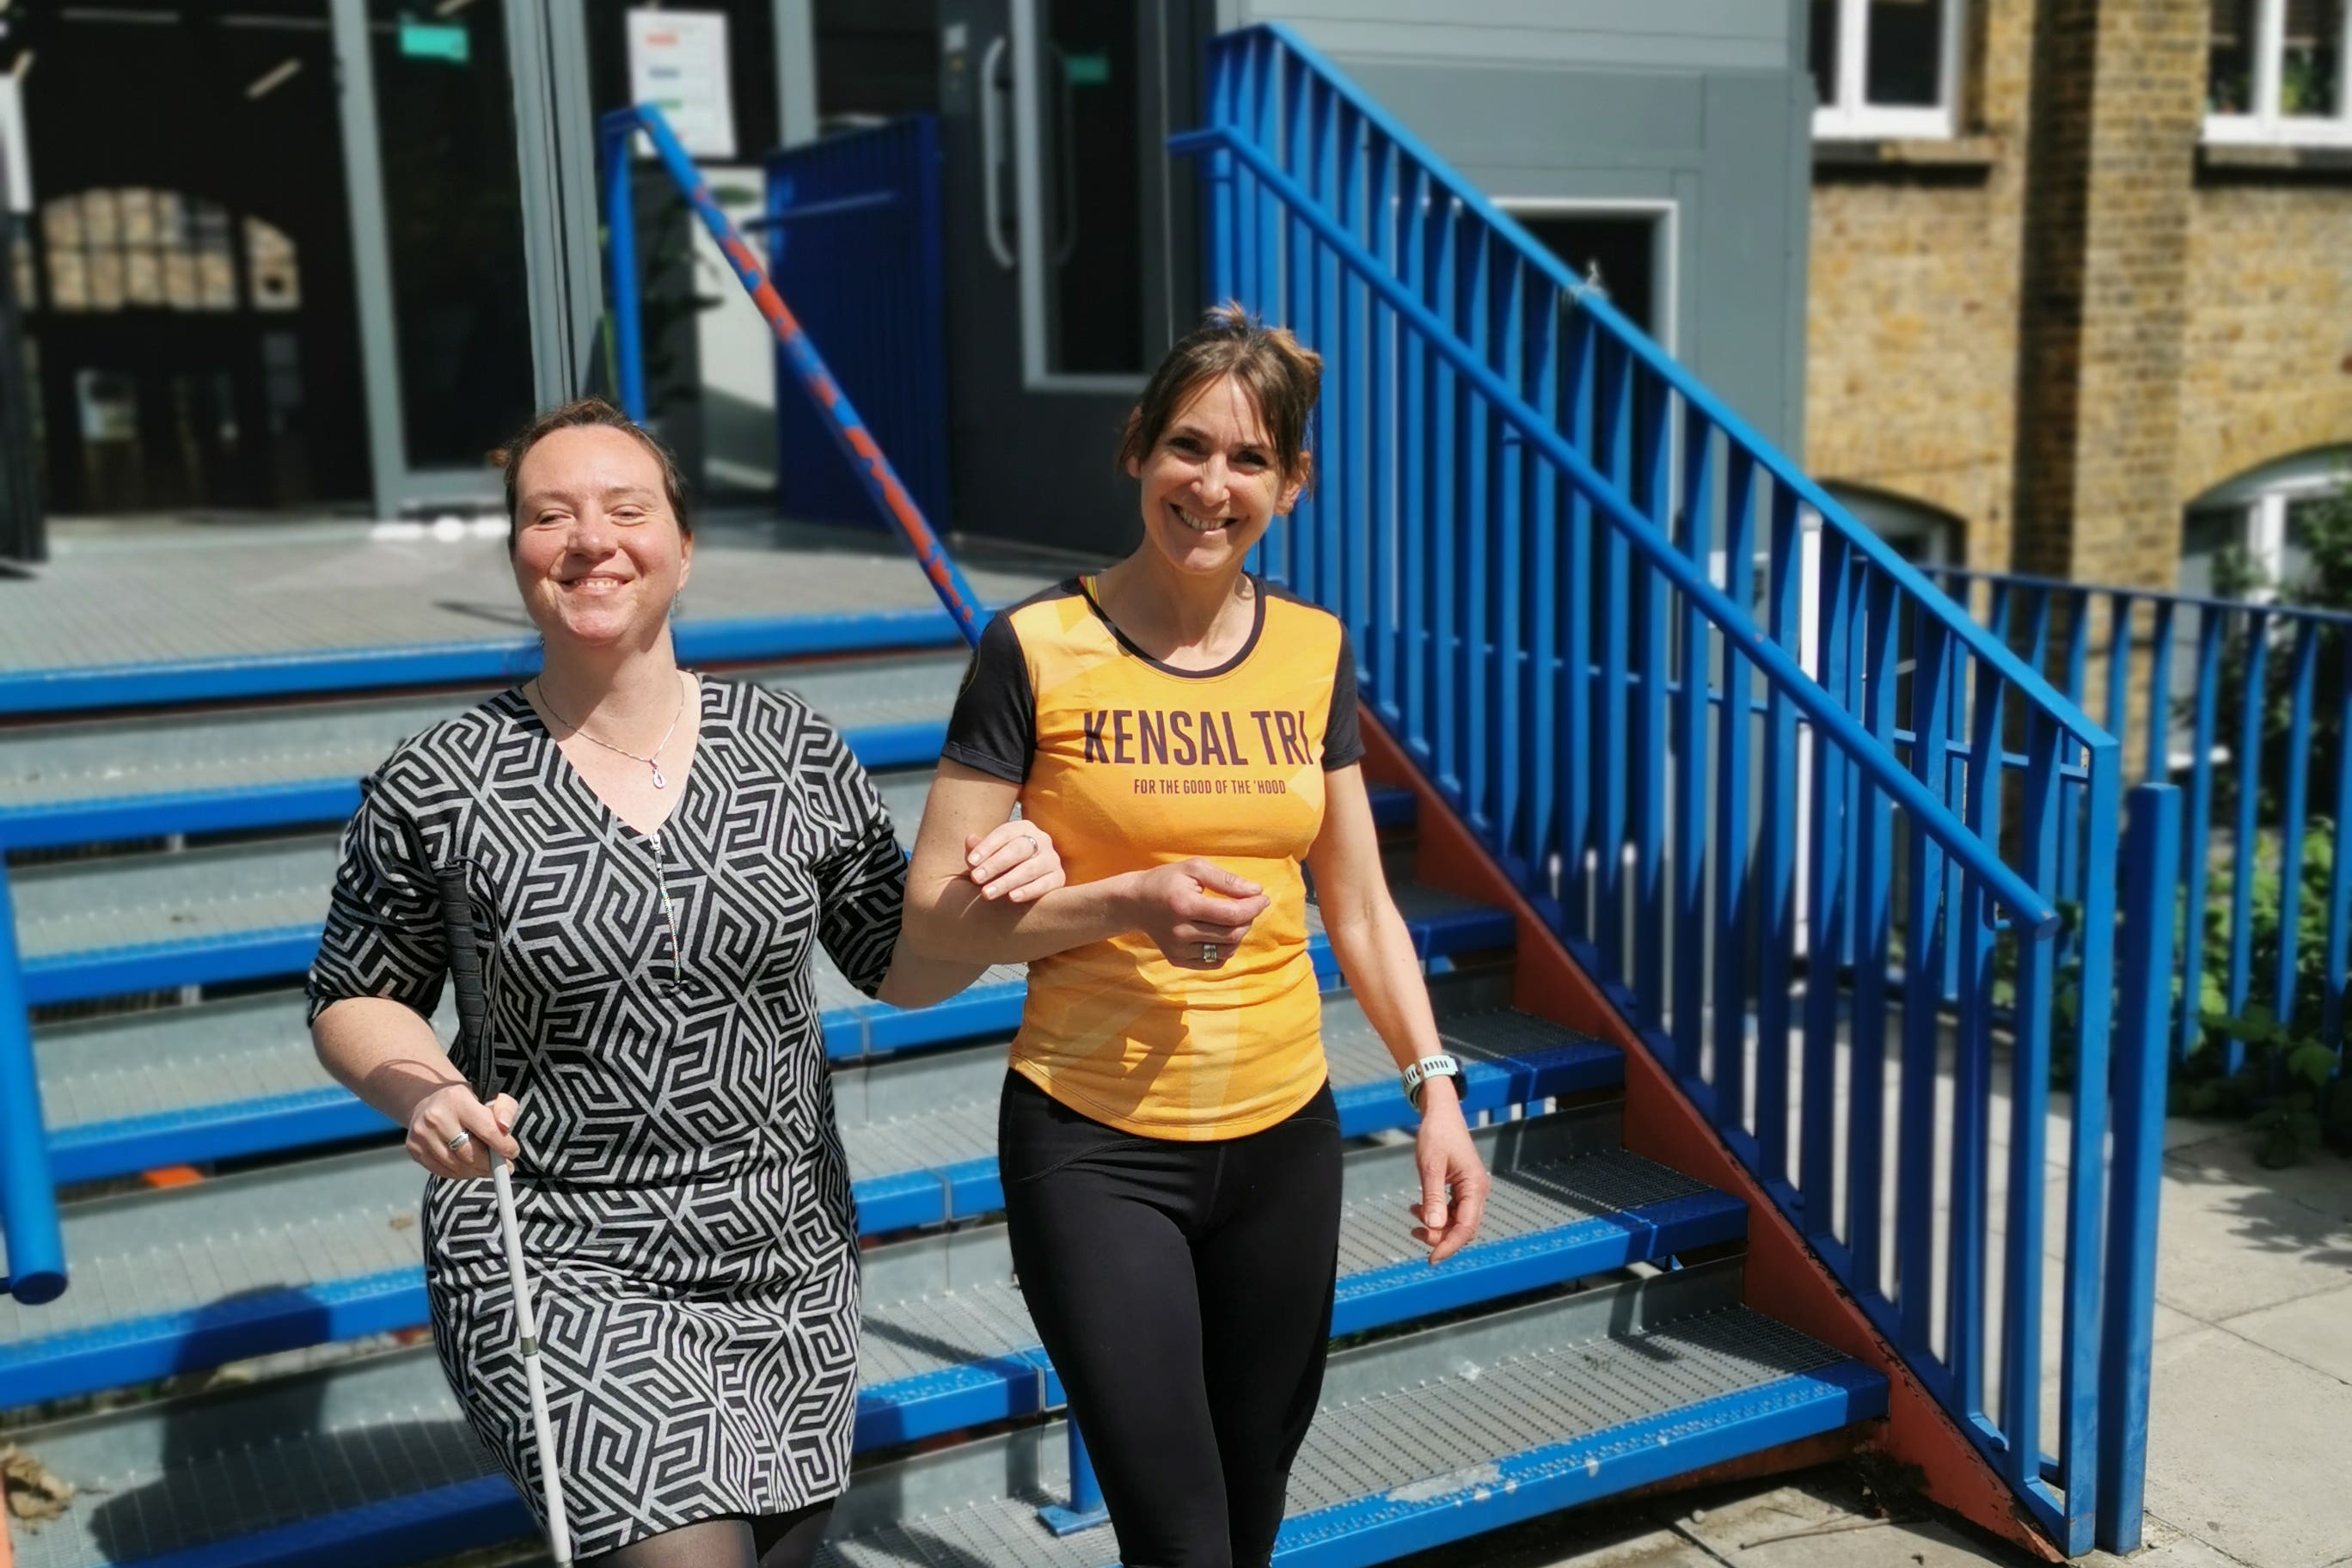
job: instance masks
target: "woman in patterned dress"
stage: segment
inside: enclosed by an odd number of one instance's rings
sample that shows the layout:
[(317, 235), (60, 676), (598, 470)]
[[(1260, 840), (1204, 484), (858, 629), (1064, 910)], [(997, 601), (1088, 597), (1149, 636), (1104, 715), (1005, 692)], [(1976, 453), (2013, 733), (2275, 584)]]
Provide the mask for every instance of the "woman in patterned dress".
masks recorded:
[[(907, 865), (880, 798), (838, 733), (793, 695), (681, 671), (673, 657), (668, 612), (690, 569), (692, 537), (675, 468), (659, 445), (609, 405), (589, 402), (541, 416), (504, 453), (513, 571), (546, 647), (541, 676), (405, 741), (369, 781), (349, 830), (309, 994), (316, 1048), (333, 1076), (407, 1130), (406, 1151), (425, 1171), (426, 1276), (435, 1343), (467, 1417), (536, 1512), (543, 1495), (487, 1159), (492, 1147), (517, 1163), (516, 1204), (537, 1295), (558, 1460), (580, 1559), (617, 1567), (797, 1568), (813, 1558), (849, 1467), (858, 1326), (857, 1237), (821, 1035), (813, 945), (868, 996), (915, 1007), (954, 994), (984, 966), (924, 958), (898, 941)], [(485, 1040), (454, 1061), (429, 1027), (447, 962), (436, 869), (463, 864), (484, 954), (488, 1008)], [(970, 876), (991, 898), (1025, 903), (1063, 882), (1050, 839), (1013, 821), (969, 840)]]

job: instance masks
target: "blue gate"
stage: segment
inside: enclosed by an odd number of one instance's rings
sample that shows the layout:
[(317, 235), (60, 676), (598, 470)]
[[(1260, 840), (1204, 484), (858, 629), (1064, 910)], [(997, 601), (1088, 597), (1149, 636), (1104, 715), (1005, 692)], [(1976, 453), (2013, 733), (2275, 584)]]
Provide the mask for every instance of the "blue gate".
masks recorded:
[[(932, 115), (919, 114), (771, 154), (765, 164), (768, 273), (796, 311), (925, 515), (943, 529), (948, 520), (947, 416), (937, 126)], [(778, 448), (780, 509), (792, 518), (871, 525), (874, 510), (857, 478), (841, 460), (833, 436), (816, 412), (797, 397), (779, 396)], [(780, 361), (780, 387), (796, 373)]]

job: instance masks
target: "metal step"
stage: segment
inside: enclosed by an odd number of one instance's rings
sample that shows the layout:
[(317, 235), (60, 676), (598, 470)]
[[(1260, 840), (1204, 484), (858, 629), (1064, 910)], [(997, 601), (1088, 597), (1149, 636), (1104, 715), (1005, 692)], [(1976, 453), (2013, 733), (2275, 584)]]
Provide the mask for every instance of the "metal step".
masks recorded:
[[(107, 719), (0, 727), (0, 848), (30, 848), (341, 820), (357, 807), (359, 779), (378, 766), (403, 739), (478, 702), (498, 688), (216, 710), (131, 714)], [(960, 651), (771, 666), (729, 672), (725, 677), (794, 692), (840, 729), (869, 771), (936, 763), (966, 658)], [(1384, 826), (1411, 821), (1411, 793), (1393, 789), (1377, 793), (1374, 810)]]
[[(40, 1028), (35, 1045), (57, 1180), (88, 1182), (169, 1164), (228, 1158), (365, 1134), (384, 1125), (332, 1083), (313, 1060), (299, 994), (245, 997)], [(141, 988), (279, 973), (309, 963), (324, 903), (336, 846), (323, 836), (275, 843), (37, 867), (17, 874), (21, 928), (36, 1002), (108, 994), (132, 976)], [(818, 1000), (828, 1055), (845, 1061), (1013, 1031), (1019, 1022), (1026, 975), (1023, 965), (1000, 965), (949, 1002), (911, 1013), (867, 1000), (817, 952)], [(1439, 954), (1491, 946), (1507, 918), (1473, 902), (1405, 884), (1396, 893), (1418, 935)], [(876, 779), (903, 838), (911, 840), (929, 786), (929, 773), (899, 772)], [(1339, 973), (1310, 907), (1318, 972), (1331, 984)], [(445, 1038), (455, 1031), (446, 997), (438, 1022)]]
[[(400, 1503), (399, 1547), (441, 1537), (440, 1510), (478, 1520), (484, 1500), (453, 1500), (447, 1489), (488, 1472), (428, 1348), (420, 1347), (226, 1393), (207, 1394), (19, 1432), (13, 1438), (61, 1477), (89, 1489), (67, 1518), (17, 1544), (22, 1565), (127, 1561), (305, 1520), (306, 1550), (324, 1547), (317, 1530), (374, 1531), (349, 1510)], [(1605, 1108), (1527, 1120), (1480, 1132), (1498, 1188), (1479, 1245), (1433, 1270), (1411, 1247), (1405, 1207), (1418, 1186), (1410, 1148), (1384, 1148), (1350, 1154), (1346, 1173), (1339, 1332), (1350, 1332), (1604, 1272), (1743, 1234), (1739, 1204), (1617, 1149), (1614, 1112)], [(1060, 1396), (1020, 1304), (1001, 1226), (880, 1248), (866, 1258), (858, 1439), (862, 1450), (903, 1443), (1060, 1403)], [(209, 1562), (264, 1561), (229, 1551)], [(359, 1561), (410, 1561), (369, 1552)]]
[[(1669, 1274), (1360, 1348), (1332, 1358), (1317, 1421), (1294, 1468), (1276, 1560), (1289, 1568), (1334, 1568), (1393, 1558), (1884, 1415), (1887, 1385), (1878, 1373), (1739, 1304), (1737, 1266), (1723, 1264)], [(860, 1473), (835, 1515), (834, 1535), (822, 1560), (832, 1568), (894, 1568), (909, 1563), (953, 1563), (961, 1568), (1099, 1568), (1117, 1555), (1108, 1529), (1055, 1539), (1035, 1517), (1039, 1507), (1067, 1500), (1067, 1432), (1056, 1422)]]
[[(338, 837), (322, 833), (174, 852), (144, 853), (32, 866), (13, 876), (26, 1005), (37, 1005), (185, 985), (254, 980), (302, 972), (315, 951), (338, 858)], [(1517, 935), (1511, 914), (1457, 896), (1406, 883), (1394, 891), (1423, 959), (1507, 948)], [(820, 995), (824, 1007), (867, 1006), (820, 960), (820, 972), (833, 982)], [(869, 1022), (861, 1050), (896, 1049), (904, 1042), (878, 1018)], [(1318, 912), (1310, 904), (1307, 921), (1318, 951), (1318, 970), (1332, 973)], [(993, 1000), (1002, 1017), (1002, 995), (977, 997), (967, 992), (961, 1005)], [(911, 815), (898, 819), (902, 837), (910, 836), (919, 819)], [(889, 784), (902, 797), (914, 787), (903, 777)]]
[[(342, 819), (357, 806), (357, 780), (378, 766), (400, 741), (490, 696), (496, 687), (470, 690), (192, 712), (176, 711), (0, 728), (0, 846), (17, 848)], [(869, 770), (936, 762), (966, 658), (961, 652), (761, 667), (727, 676), (795, 692), (842, 730)]]
[[(1883, 1415), (1885, 1381), (1818, 1343), (1740, 1307), (1738, 1266), (1725, 1262), (1654, 1277), (1347, 1351), (1332, 1358), (1321, 1412), (1294, 1473), (1281, 1561), (1358, 1563), (1461, 1536)], [(431, 1353), (420, 1348), (239, 1390), (24, 1430), (16, 1440), (53, 1471), (82, 1487), (66, 1517), (17, 1542), (18, 1568), (69, 1568), (170, 1557), (177, 1565), (409, 1563), (525, 1533), (528, 1516), (460, 1420)], [(1052, 1423), (861, 1472), (837, 1511), (829, 1561), (843, 1567), (936, 1562), (1097, 1567), (1116, 1554), (1107, 1530), (1055, 1542), (1034, 1519), (1036, 1506), (1065, 1499), (1066, 1431)], [(937, 1263), (987, 1286), (983, 1241), (959, 1237), (939, 1245)], [(890, 1355), (879, 1317), (868, 1318), (868, 1358)], [(928, 1325), (903, 1320), (901, 1338), (920, 1342)], [(877, 1254), (867, 1295), (878, 1300), (884, 1268)], [(918, 1356), (895, 1384), (927, 1375)], [(1350, 1537), (1355, 1555), (1322, 1555)]]
[[(61, 1218), (71, 1286), (60, 1300), (34, 1308), (0, 1300), (0, 1408), (134, 1382), (299, 1345), (348, 1339), (423, 1321), (415, 1219), (424, 1175), (393, 1146), (163, 1190), (69, 1205)], [(836, 1101), (863, 1232), (871, 1235), (991, 1214), (1003, 1205), (995, 1155), (995, 1107), (1005, 1068), (1000, 1048), (987, 1047), (836, 1071)], [(1476, 1092), (1500, 1108), (1518, 1088), (1549, 1096), (1613, 1084), (1622, 1068), (1615, 1051), (1507, 1011), (1448, 1015), (1445, 1032), (1477, 1061)], [(1384, 1048), (1351, 1000), (1334, 997), (1326, 1037), (1336, 1080), (1361, 1104), (1360, 1121), (1387, 1129), (1411, 1121)], [(1475, 984), (1455, 981), (1440, 992), (1475, 1002)], [(1537, 1041), (1548, 1054), (1499, 1054)]]

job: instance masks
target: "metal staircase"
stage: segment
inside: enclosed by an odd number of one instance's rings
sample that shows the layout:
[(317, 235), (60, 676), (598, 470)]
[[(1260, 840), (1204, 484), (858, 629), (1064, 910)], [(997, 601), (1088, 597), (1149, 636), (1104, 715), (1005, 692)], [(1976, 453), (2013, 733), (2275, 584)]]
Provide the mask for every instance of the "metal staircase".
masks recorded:
[[(14, 1538), (19, 1563), (407, 1562), (525, 1533), (529, 1521), (460, 1421), (429, 1346), (400, 1342), (426, 1321), (415, 1211), (423, 1182), (384, 1124), (331, 1083), (312, 1060), (297, 990), (272, 989), (42, 1026), (33, 1036), (70, 1289), (50, 1302), (0, 1302), (0, 1409), (181, 1378), (171, 1398), (23, 1427), (9, 1437), (80, 1489), (67, 1518)], [(1885, 1380), (1738, 1304), (1746, 1205), (1621, 1146), (1618, 1050), (1509, 1007), (1511, 921), (1488, 906), (1403, 881), (1398, 897), (1430, 969), (1444, 1035), (1469, 1064), (1468, 1095), (1498, 1187), (1478, 1245), (1437, 1270), (1414, 1254), (1402, 1217), (1416, 1181), (1408, 1146), (1382, 1138), (1410, 1121), (1385, 1051), (1343, 990), (1326, 994), (1326, 1040), (1349, 1153), (1336, 1333), (1394, 1333), (1439, 1316), (1476, 1315), (1421, 1332), (1446, 1346), (1436, 1382), (1420, 1340), (1381, 1341), (1342, 1355), (1298, 1480), (1283, 1559), (1363, 1562), (1879, 1415)], [(1032, 1504), (1056, 1492), (1058, 1390), (1011, 1283), (994, 1169), (994, 1104), (1021, 977), (1003, 969), (950, 1004), (912, 1014), (867, 1002), (834, 975), (820, 989), (862, 1232), (890, 1238), (868, 1252), (858, 1449), (881, 1463), (861, 1472), (834, 1550), (842, 1563), (882, 1562), (912, 1540), (954, 1541), (994, 1562), (1107, 1563), (1108, 1533), (1052, 1539)], [(14, 873), (26, 994), (37, 1005), (187, 984), (238, 988), (291, 974), (315, 942), (334, 857), (333, 835), (292, 820), (270, 837), (29, 865)], [(0, 834), (137, 809), (148, 833), (262, 788), (300, 803), (350, 799), (353, 769), (467, 694), (28, 725), (0, 736)], [(961, 661), (914, 655), (751, 672), (799, 691), (841, 723), (910, 837), (929, 773), (905, 765), (935, 753)], [(79, 1197), (75, 1184), (187, 1163), (232, 1171), (182, 1184)], [(1399, 870), (1410, 863), (1416, 811), (1409, 793), (1384, 789), (1375, 806)], [(890, 1450), (978, 1428), (971, 1442), (892, 1464)], [(256, 1356), (297, 1369), (250, 1382)], [(226, 1381), (186, 1377), (244, 1362)], [(1659, 1277), (1685, 1256), (1716, 1261)]]
[[(1354, 633), (1388, 859), (1498, 1183), (1478, 1244), (1433, 1269), (1403, 1243), (1410, 1167), (1389, 1065), (1315, 940), (1349, 1163), (1335, 1357), (1276, 1554), (1283, 1563), (1351, 1568), (1734, 1460), (1762, 1468), (1825, 1435), (1884, 1447), (1978, 1522), (2065, 1552), (2137, 1537), (2157, 1133), (2169, 957), (2150, 883), (2062, 878), (2116, 861), (2125, 840), (2117, 744), (2022, 659), (1924, 581), (1289, 31), (1269, 26), (1212, 46), (1209, 126), (1177, 142), (1206, 158), (1216, 285), (1296, 327), (1330, 357), (1315, 500), (1268, 538), (1265, 569), (1342, 616)], [(528, 1516), (464, 1427), (427, 1346), (413, 1218), (420, 1183), (386, 1130), (310, 1066), (292, 978), (310, 957), (355, 776), (462, 692), (190, 712), (194, 683), (109, 676), (90, 697), (147, 711), (0, 730), (0, 847), (46, 851), (140, 836), (197, 836), (160, 849), (29, 863), (0, 877), (0, 1194), (15, 1303), (0, 1309), (0, 1408), (186, 1378), (158, 1399), (25, 1425), (9, 1437), (79, 1490), (66, 1517), (13, 1542), (23, 1564), (406, 1563), (522, 1534)], [(824, 1028), (867, 1250), (858, 1471), (835, 1521), (835, 1563), (1108, 1563), (1108, 1532), (1053, 1537), (1036, 1513), (1073, 1490), (1060, 1396), (1005, 1270), (990, 1116), (1021, 977), (1006, 969), (939, 1008), (900, 1012), (826, 982)], [(760, 668), (838, 722), (909, 829), (961, 660), (908, 655)], [(740, 239), (727, 250), (880, 507), (899, 522), (954, 623), (970, 630), (977, 602)], [(782, 648), (680, 647), (689, 662), (936, 647), (941, 628), (836, 616)], [(194, 987), (196, 1000), (26, 1030), (26, 1009)], [(2159, 860), (2171, 792), (2132, 792), (2128, 866)], [(364, 689), (352, 659), (267, 671), (257, 693)], [(2081, 888), (2070, 1014), (2054, 1007), (2060, 901)], [(72, 1185), (194, 1163), (205, 1179), (100, 1196)], [(457, 679), (430, 654), (387, 667), (383, 685)], [(2064, 1167), (2062, 1237), (2045, 1237), (2048, 1162)]]

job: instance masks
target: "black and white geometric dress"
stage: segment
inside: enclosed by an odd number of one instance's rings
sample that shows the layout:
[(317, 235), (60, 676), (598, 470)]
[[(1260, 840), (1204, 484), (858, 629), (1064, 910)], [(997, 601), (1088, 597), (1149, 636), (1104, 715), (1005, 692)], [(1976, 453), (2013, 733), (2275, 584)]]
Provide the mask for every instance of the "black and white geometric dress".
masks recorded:
[[(483, 1100), (505, 1091), (520, 1102), (515, 1194), (537, 1308), (567, 1510), (581, 1556), (719, 1514), (777, 1514), (836, 1496), (846, 1483), (855, 1405), (859, 1302), (856, 1230), (817, 1013), (812, 953), (819, 942), (849, 980), (870, 995), (889, 968), (904, 892), (905, 862), (877, 794), (837, 732), (796, 699), (744, 684), (702, 680), (699, 743), (671, 818), (649, 837), (621, 823), (572, 768), (517, 689), (405, 741), (370, 780), (346, 834), (324, 940), (310, 980), (311, 1016), (345, 996), (390, 996), (430, 1016), (446, 968), (436, 867), (465, 861), (487, 973), (488, 1047), (455, 1063)], [(426, 1179), (424, 1211), (428, 1298), (440, 1361), (473, 1426), (536, 1514), (542, 1492), (491, 1184)]]

